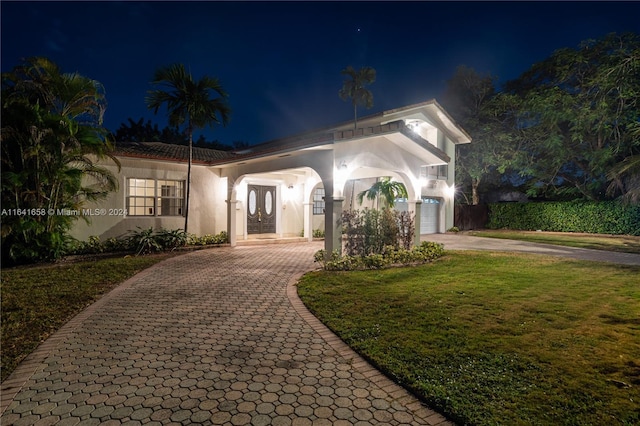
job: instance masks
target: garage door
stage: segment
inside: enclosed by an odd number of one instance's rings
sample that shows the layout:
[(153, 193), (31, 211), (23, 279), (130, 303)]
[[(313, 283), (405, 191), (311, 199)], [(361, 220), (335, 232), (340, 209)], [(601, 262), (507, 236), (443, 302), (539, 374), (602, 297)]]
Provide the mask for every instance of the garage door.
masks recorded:
[(431, 234), (439, 232), (439, 226), (440, 200), (433, 198), (423, 198), (423, 202), (421, 206), (421, 213), (420, 234)]

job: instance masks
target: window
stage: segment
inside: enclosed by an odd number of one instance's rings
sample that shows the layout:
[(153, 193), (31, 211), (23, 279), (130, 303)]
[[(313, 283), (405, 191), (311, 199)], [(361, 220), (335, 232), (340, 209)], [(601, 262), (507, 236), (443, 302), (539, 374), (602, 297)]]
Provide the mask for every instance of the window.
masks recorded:
[(446, 180), (448, 172), (448, 165), (440, 165), (436, 166), (422, 166), (420, 171), (421, 173), (421, 178), (426, 179), (433, 180), (437, 179), (438, 180)]
[(164, 216), (182, 216), (184, 197), (184, 186), (182, 181), (170, 181), (162, 180), (158, 182), (158, 187), (160, 190), (160, 196), (158, 199), (158, 203), (159, 215)]
[(155, 216), (155, 211), (154, 199), (155, 195), (155, 181), (151, 179), (142, 179), (130, 178), (128, 181), (127, 208), (128, 215), (137, 216)]
[(325, 195), (325, 190), (322, 186), (315, 189), (313, 196), (313, 215), (321, 215), (325, 213), (325, 203), (324, 199)]
[(147, 179), (129, 178), (127, 188), (127, 207), (128, 215), (133, 216), (183, 216), (184, 194), (184, 181), (161, 180)]

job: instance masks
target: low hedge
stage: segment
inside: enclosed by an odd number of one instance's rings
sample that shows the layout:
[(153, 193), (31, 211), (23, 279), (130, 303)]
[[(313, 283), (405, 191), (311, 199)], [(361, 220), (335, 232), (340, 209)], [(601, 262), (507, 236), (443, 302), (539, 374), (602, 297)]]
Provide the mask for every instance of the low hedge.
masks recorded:
[(575, 232), (622, 235), (640, 235), (640, 206), (624, 204), (613, 201), (602, 202), (574, 201), (572, 202), (542, 202), (520, 203), (502, 203), (489, 205), (489, 221), (486, 227), (492, 229), (535, 230), (563, 232)]

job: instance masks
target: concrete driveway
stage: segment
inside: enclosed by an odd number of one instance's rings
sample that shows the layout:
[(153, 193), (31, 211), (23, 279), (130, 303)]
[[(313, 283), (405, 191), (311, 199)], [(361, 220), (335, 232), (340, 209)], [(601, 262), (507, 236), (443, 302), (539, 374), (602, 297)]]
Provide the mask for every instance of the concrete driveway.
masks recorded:
[(423, 236), (423, 240), (438, 242), (444, 244), (446, 250), (482, 250), (495, 251), (518, 252), (540, 254), (585, 260), (607, 262), (630, 265), (640, 265), (640, 255), (628, 253), (620, 253), (598, 250), (577, 248), (512, 240), (490, 238), (476, 237), (463, 234), (435, 234)]

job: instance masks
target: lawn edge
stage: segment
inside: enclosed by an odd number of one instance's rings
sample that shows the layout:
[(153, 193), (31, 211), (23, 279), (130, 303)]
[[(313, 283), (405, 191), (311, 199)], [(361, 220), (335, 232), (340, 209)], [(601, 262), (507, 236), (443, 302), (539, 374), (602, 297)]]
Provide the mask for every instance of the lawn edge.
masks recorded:
[(49, 336), (21, 361), (11, 373), (0, 385), (0, 417), (6, 410), (14, 399), (31, 377), (44, 367), (44, 362), (57, 346), (69, 336), (87, 319), (111, 299), (131, 287), (133, 280), (148, 275), (156, 266), (180, 256), (171, 256), (148, 267), (118, 284), (108, 292), (100, 296), (91, 304), (82, 310)]
[(359, 372), (374, 384), (394, 398), (394, 402), (397, 402), (411, 411), (430, 425), (435, 426), (454, 426), (455, 424), (441, 414), (428, 407), (425, 402), (410, 390), (396, 383), (364, 357), (351, 348), (336, 334), (323, 323), (304, 305), (297, 292), (297, 285), (304, 273), (299, 273), (290, 279), (287, 285), (286, 293), (290, 303), (298, 314), (322, 339)]

